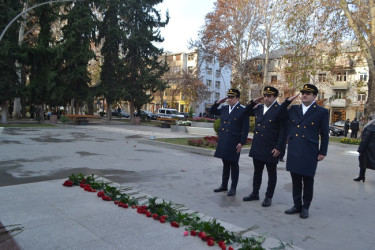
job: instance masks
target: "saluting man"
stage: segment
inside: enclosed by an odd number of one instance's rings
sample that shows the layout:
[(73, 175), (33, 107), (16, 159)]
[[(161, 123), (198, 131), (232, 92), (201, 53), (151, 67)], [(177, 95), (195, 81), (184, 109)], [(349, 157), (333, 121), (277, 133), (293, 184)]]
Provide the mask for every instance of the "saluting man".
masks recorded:
[[(215, 115), (219, 115), (221, 120), (218, 137), (218, 144), (214, 156), (222, 159), (223, 163), (222, 183), (220, 187), (213, 190), (216, 192), (228, 191), (228, 196), (232, 196), (236, 194), (236, 190), (239, 174), (239, 165), (238, 163), (241, 150), (247, 139), (249, 128), (249, 117), (244, 114), (245, 108), (244, 106), (240, 105), (239, 101), (240, 95), (240, 91), (236, 89), (230, 89), (227, 93), (227, 97), (215, 102), (215, 103), (210, 110), (210, 114)], [(229, 192), (228, 187), (229, 176), (231, 176), (231, 186)], [(226, 100), (228, 104), (218, 109), (219, 105), (225, 102)]]
[[(243, 198), (243, 201), (248, 201), (259, 200), (259, 191), (262, 181), (262, 177), (264, 166), (266, 166), (268, 174), (268, 185), (266, 195), (262, 205), (264, 207), (269, 207), (271, 204), (277, 181), (277, 170), (276, 170), (279, 159), (279, 155), (285, 146), (286, 127), (285, 120), (280, 118), (279, 108), (280, 106), (276, 100), (280, 91), (271, 86), (266, 86), (263, 91), (263, 97), (261, 97), (251, 101), (246, 107), (245, 113), (251, 116), (255, 116), (255, 126), (253, 139), (249, 156), (253, 158), (254, 171), (253, 180), (253, 190), (251, 194)], [(264, 104), (258, 104), (263, 100)]]
[[(284, 212), (290, 214), (300, 213), (300, 218), (304, 219), (309, 217), (309, 209), (313, 196), (314, 178), (318, 162), (324, 159), (327, 153), (329, 138), (329, 115), (328, 110), (316, 104), (315, 99), (318, 93), (318, 89), (315, 85), (309, 84), (305, 84), (301, 90), (300, 89), (302, 105), (292, 105), (288, 111), (287, 108), (288, 106), (299, 94), (289, 98), (282, 104), (280, 108), (282, 113), (287, 116), (289, 120), (288, 133), (288, 149), (286, 167), (287, 171), (290, 171), (293, 187), (293, 196), (294, 206)], [(319, 135), (320, 137), (320, 147), (319, 144)]]

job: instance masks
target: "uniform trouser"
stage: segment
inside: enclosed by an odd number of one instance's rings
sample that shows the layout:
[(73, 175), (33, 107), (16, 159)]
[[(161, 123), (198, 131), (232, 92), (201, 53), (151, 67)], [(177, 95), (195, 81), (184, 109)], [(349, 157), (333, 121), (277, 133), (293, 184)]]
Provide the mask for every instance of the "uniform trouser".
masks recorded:
[[(293, 173), (291, 173), (293, 188), (293, 194), (294, 206), (298, 208), (305, 207), (303, 208), (309, 209), (313, 196), (314, 177), (301, 175)], [(302, 190), (303, 192), (303, 197), (302, 194)], [(302, 203), (303, 200), (303, 205)]]
[(359, 132), (356, 130), (352, 130), (351, 138), (357, 138), (357, 133)]
[(236, 189), (238, 181), (239, 175), (239, 165), (237, 161), (222, 160), (223, 162), (223, 168), (222, 181), (222, 185), (220, 186), (227, 187), (228, 187), (229, 176), (231, 176), (231, 182), (232, 180), (231, 187), (232, 189)]
[(277, 172), (276, 170), (277, 164), (274, 164), (255, 159), (253, 158), (254, 169), (253, 184), (253, 190), (252, 194), (259, 195), (259, 191), (262, 181), (262, 177), (264, 166), (265, 164), (267, 169), (268, 175), (268, 183), (266, 195), (267, 198), (272, 198), (273, 196), (276, 185), (277, 179)]

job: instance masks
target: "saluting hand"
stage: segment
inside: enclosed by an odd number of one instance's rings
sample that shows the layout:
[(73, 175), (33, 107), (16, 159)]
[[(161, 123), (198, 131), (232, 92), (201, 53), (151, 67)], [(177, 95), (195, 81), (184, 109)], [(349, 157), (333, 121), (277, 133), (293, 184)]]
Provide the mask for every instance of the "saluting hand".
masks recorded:
[(263, 95), (262, 97), (257, 98), (252, 101), (258, 104), (264, 99)]
[(292, 102), (293, 100), (297, 98), (300, 94), (299, 92), (297, 95), (293, 96), (288, 98), (288, 101)]
[(221, 104), (225, 102), (228, 98), (229, 97), (226, 97), (222, 99), (218, 101), (217, 100), (217, 104)]
[(239, 153), (240, 153), (243, 146), (240, 142), (236, 147), (236, 152)]

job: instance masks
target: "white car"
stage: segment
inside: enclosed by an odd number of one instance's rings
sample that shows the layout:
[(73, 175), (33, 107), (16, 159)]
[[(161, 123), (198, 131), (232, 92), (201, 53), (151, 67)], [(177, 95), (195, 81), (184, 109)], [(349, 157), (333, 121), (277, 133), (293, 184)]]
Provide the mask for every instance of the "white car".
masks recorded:
[(159, 108), (158, 111), (158, 117), (168, 117), (182, 119), (184, 118), (184, 115), (179, 114), (177, 110), (175, 109), (163, 108)]

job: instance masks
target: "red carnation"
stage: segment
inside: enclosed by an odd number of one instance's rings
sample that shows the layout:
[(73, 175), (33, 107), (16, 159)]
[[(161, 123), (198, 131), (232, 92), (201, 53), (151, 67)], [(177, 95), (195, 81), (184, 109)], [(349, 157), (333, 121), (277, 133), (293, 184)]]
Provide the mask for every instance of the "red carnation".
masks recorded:
[(209, 246), (213, 246), (214, 244), (214, 240), (210, 239), (208, 240), (207, 241), (207, 245)]
[(233, 247), (229, 247), (228, 250), (234, 250), (234, 248)]
[(123, 204), (122, 207), (124, 208), (128, 208), (130, 206), (127, 204)]
[(69, 180), (66, 180), (63, 184), (63, 186), (70, 187), (74, 186), (73, 185), (73, 182)]
[(105, 195), (104, 191), (99, 191), (97, 194), (98, 197), (103, 197)]
[(165, 219), (163, 218), (161, 218), (159, 219), (160, 223), (165, 223)]
[(193, 236), (196, 236), (197, 234), (195, 230), (193, 230), (189, 233)]
[(174, 227), (179, 228), (179, 224), (175, 221), (173, 221), (170, 223), (172, 227)]
[(155, 213), (152, 215), (153, 219), (157, 220), (158, 219), (158, 215)]
[(114, 202), (114, 204), (118, 205), (116, 204), (120, 203), (116, 200)]
[(151, 217), (152, 215), (153, 214), (149, 211), (147, 211), (146, 214), (147, 217)]

